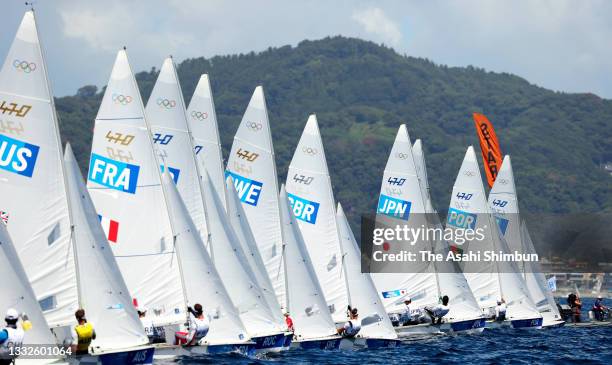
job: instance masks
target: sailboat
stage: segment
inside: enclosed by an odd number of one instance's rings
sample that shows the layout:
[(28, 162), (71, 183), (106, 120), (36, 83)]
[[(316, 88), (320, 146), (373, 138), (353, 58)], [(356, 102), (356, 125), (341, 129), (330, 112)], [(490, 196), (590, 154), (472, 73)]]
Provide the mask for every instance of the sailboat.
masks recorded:
[[(32, 324), (31, 328), (25, 332), (23, 345), (28, 345), (45, 344), (49, 346), (56, 343), (56, 339), (52, 334), (37, 301), (33, 291), (10, 238), (5, 225), (0, 222), (0, 273), (3, 279), (3, 284), (0, 290), (0, 313), (5, 313), (9, 308), (13, 308), (24, 314), (21, 319), (21, 321), (18, 325), (23, 326), (28, 321)], [(56, 364), (61, 363), (61, 358), (59, 359), (19, 359), (19, 364)]]
[(349, 302), (361, 312), (361, 329), (355, 341), (355, 346), (372, 348), (385, 347), (394, 347), (398, 344), (397, 335), (377, 293), (376, 288), (370, 274), (361, 272), (361, 253), (342, 206), (338, 202), (337, 209), (337, 219), (340, 238), (344, 272)]
[[(98, 338), (92, 342), (91, 356), (69, 357), (71, 363), (87, 362), (96, 363), (152, 363), (153, 352), (135, 311), (131, 306), (128, 292), (116, 268), (114, 260), (103, 251), (108, 249), (105, 238), (99, 234), (97, 216), (88, 210), (88, 197), (82, 195), (80, 174), (72, 171), (76, 166), (64, 166), (56, 114), (47, 78), (45, 63), (37, 32), (34, 11), (27, 11), (23, 19), (0, 75), (0, 95), (3, 113), (6, 118), (4, 131), (16, 139), (0, 133), (2, 160), (7, 162), (0, 172), (2, 209), (10, 213), (9, 230), (19, 244), (17, 249), (47, 322), (61, 342), (69, 338), (70, 326), (75, 325), (74, 312), (79, 308), (86, 308), (88, 319), (96, 325)], [(109, 318), (124, 320), (120, 325), (111, 326)], [(14, 60), (27, 60), (22, 69)]]
[[(162, 184), (161, 168), (156, 159), (151, 136), (140, 94), (127, 57), (127, 53), (124, 48), (118, 52), (108, 85), (105, 91), (95, 124), (88, 176), (88, 189), (102, 222), (109, 222), (106, 226), (106, 234), (135, 305), (148, 308), (147, 313), (157, 333), (165, 334), (164, 343), (157, 345), (156, 356), (171, 356), (184, 353), (212, 353), (248, 350), (252, 345), (231, 301), (208, 257), (198, 229), (191, 229), (185, 234), (179, 235), (178, 226), (170, 215), (169, 189)], [(173, 346), (176, 332), (182, 331), (188, 317), (187, 306), (201, 303), (206, 313), (212, 313), (209, 334), (197, 346), (187, 347)], [(186, 270), (175, 247), (182, 241), (199, 243), (201, 254), (189, 256), (198, 264), (191, 263), (189, 275), (183, 275)], [(174, 179), (179, 175), (171, 173), (170, 166), (163, 165), (163, 169)], [(197, 288), (188, 292), (189, 287)]]
[[(530, 297), (525, 283), (516, 266), (516, 262), (499, 260), (482, 260), (462, 262), (464, 274), (473, 293), (480, 307), (487, 316), (494, 316), (493, 312), (497, 302), (503, 300), (507, 304), (506, 318), (502, 323), (492, 322), (491, 326), (503, 325), (515, 328), (542, 328), (542, 317)], [(487, 202), (484, 188), (474, 149), (470, 146), (466, 153), (453, 188), (446, 224), (453, 229), (472, 229), (483, 233), (482, 239), (469, 241), (463, 244), (463, 254), (481, 252), (510, 253), (509, 248), (496, 223)]]
[(280, 226), (278, 192), (278, 183), (273, 146), (263, 87), (258, 85), (254, 91), (235, 135), (226, 168), (226, 177), (231, 176), (243, 208), (261, 258), (265, 266), (265, 271), (269, 278), (274, 292), (281, 307), (286, 308), (285, 301), (285, 283), (282, 259), (283, 240)]
[[(506, 155), (503, 160), (501, 167), (494, 184), (489, 194), (488, 202), (491, 210), (493, 211), (499, 227), (511, 251), (515, 251), (524, 254), (531, 254), (536, 253), (527, 228), (519, 213), (518, 200), (510, 156)], [(548, 288), (547, 282), (539, 263), (535, 261), (526, 261), (519, 264), (519, 271), (522, 275), (531, 298), (536, 305), (543, 318), (542, 327), (558, 327), (564, 324), (552, 294)]]
[[(167, 164), (168, 170), (172, 175), (184, 201), (211, 255), (212, 260), (221, 276), (233, 302), (238, 308), (241, 317), (249, 335), (256, 344), (256, 350), (277, 351), (282, 349), (285, 337), (281, 313), (272, 313), (265, 300), (257, 283), (253, 281), (254, 275), (236, 238), (234, 230), (229, 224), (223, 200), (217, 201), (218, 195), (225, 196), (225, 185), (221, 193), (212, 186), (205, 185), (212, 182), (206, 173), (201, 173), (192, 141), (179, 82), (173, 60), (169, 57), (164, 62), (148, 102), (146, 111), (153, 135), (153, 141), (160, 165)], [(202, 168), (207, 170), (204, 162)]]
[(292, 316), (295, 329), (292, 347), (306, 349), (314, 349), (335, 350), (339, 348), (341, 339), (337, 334), (336, 326), (327, 308), (324, 296), (303, 238), (284, 186), (282, 184), (279, 196), (280, 210), (280, 218), (284, 243), (282, 254), (285, 268), (286, 290), (286, 309)]
[[(397, 318), (406, 311), (405, 300), (410, 298), (412, 316), (418, 318), (424, 307), (435, 306), (443, 295), (449, 296), (449, 313), (443, 318), (444, 324), (438, 325), (414, 321), (404, 326), (399, 326), (395, 329), (401, 337), (417, 334), (428, 334), (442, 332), (478, 332), (483, 330), (485, 321), (463, 275), (450, 264), (445, 262), (424, 261), (405, 266), (405, 270), (399, 272), (393, 266), (372, 274), (380, 297), (389, 313)], [(429, 195), (425, 163), (420, 141), (413, 150), (406, 126), (402, 124), (399, 128), (384, 171), (377, 211), (376, 221), (390, 227), (397, 226), (415, 229), (441, 229)], [(417, 242), (412, 251), (426, 250), (444, 254), (448, 249), (447, 243), (433, 235)]]

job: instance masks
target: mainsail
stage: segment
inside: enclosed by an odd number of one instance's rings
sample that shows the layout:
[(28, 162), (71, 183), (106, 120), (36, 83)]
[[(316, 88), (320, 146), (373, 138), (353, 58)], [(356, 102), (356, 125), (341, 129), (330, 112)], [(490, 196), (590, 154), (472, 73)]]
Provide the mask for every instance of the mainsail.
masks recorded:
[[(447, 217), (447, 226), (462, 229), (470, 228), (477, 232), (482, 231), (485, 239), (465, 243), (464, 253), (477, 250), (481, 252), (486, 251), (508, 253), (509, 249), (495, 222), (487, 203), (486, 197), (474, 149), (470, 146), (467, 151), (454, 185)], [(503, 299), (507, 304), (507, 318), (512, 320), (517, 319), (539, 318), (540, 316), (533, 302), (530, 298), (525, 284), (515, 264), (511, 261), (493, 260), (483, 260), (463, 262), (465, 276), (474, 295), (482, 310), (489, 310), (495, 306), (497, 301)]]
[(224, 168), (223, 159), (214, 103), (209, 79), (208, 75), (202, 74), (199, 80), (187, 109), (187, 117), (188, 125), (192, 135), (194, 144), (194, 154), (203, 162), (207, 169), (214, 187), (220, 196), (222, 201), (226, 201), (224, 185), (225, 186)]
[(24, 16), (0, 73), (0, 168), (0, 210), (7, 219), (7, 226), (37, 298), (50, 326), (62, 326), (74, 322), (74, 312), (78, 307), (78, 300), (74, 259), (71, 243), (71, 226), (63, 171), (62, 154), (57, 117), (47, 77), (46, 65), (39, 40), (33, 11), (27, 11)]
[(147, 344), (149, 341), (136, 311), (132, 304), (131, 296), (124, 282), (86, 187), (71, 148), (67, 143), (65, 154), (66, 175), (73, 228), (72, 240), (76, 256), (78, 285), (81, 308), (85, 308), (88, 320), (95, 324), (97, 336), (93, 343), (96, 348), (109, 349), (126, 348)]
[(336, 327), (329, 311), (307, 249), (283, 185), (281, 187), (279, 200), (280, 204), (280, 218), (285, 242), (283, 253), (286, 271), (287, 289), (287, 308), (293, 319), (295, 330), (295, 337), (298, 341), (303, 340), (329, 337), (336, 335)]
[[(505, 238), (510, 250), (525, 254), (531, 254), (536, 253), (525, 224), (520, 216), (516, 188), (510, 156), (506, 155), (504, 159), (494, 184), (489, 194), (489, 205), (494, 214), (501, 232)], [(557, 306), (548, 288), (545, 276), (542, 272), (539, 262), (527, 261), (518, 265), (525, 281), (531, 298), (543, 315), (546, 313), (545, 319), (549, 318), (555, 320), (561, 319)]]
[(193, 146), (185, 111), (185, 106), (179, 81), (172, 57), (168, 57), (164, 61), (148, 101), (145, 109), (153, 140), (153, 146), (161, 169), (167, 168), (172, 176), (197, 229), (206, 244), (208, 237), (206, 226), (206, 220), (205, 207), (202, 196), (198, 169), (193, 151)]
[(279, 217), (278, 184), (273, 145), (264, 94), (262, 86), (258, 86), (254, 91), (235, 136), (226, 169), (226, 175), (232, 177), (263, 261), (268, 275), (272, 283), (280, 305), (285, 307), (285, 283), (282, 259), (282, 238)]
[(310, 115), (289, 166), (286, 184), (286, 190), (316, 272), (330, 311), (334, 320), (341, 321), (346, 319), (345, 309), (348, 303), (347, 293), (344, 274), (342, 268), (342, 256), (336, 220), (335, 204), (330, 177), (326, 160), (321, 137), (315, 115)]
[(121, 49), (118, 54), (96, 118), (88, 177), (88, 189), (102, 222), (108, 222), (107, 235), (125, 281), (135, 302), (140, 306), (145, 306), (156, 325), (171, 323), (183, 323), (186, 317), (185, 308), (186, 299), (183, 292), (180, 272), (175, 253), (174, 240), (160, 178), (160, 167), (156, 160), (140, 94), (129, 64), (126, 51)]
[(5, 225), (0, 222), (0, 274), (2, 277), (3, 283), (0, 289), (0, 313), (6, 313), (7, 308), (13, 308), (22, 313), (26, 314), (33, 325), (24, 338), (24, 344), (28, 345), (33, 344), (45, 344), (50, 345), (56, 342), (49, 328), (37, 301), (16, 251), (12, 243)]
[[(421, 229), (427, 227), (426, 212), (419, 179), (416, 168), (410, 140), (406, 126), (402, 124), (399, 128), (384, 171), (377, 211), (377, 224), (382, 223), (389, 227), (399, 226), (414, 229)], [(372, 274), (378, 293), (388, 312), (401, 312), (405, 311), (404, 301), (409, 297), (415, 306), (420, 307), (437, 304), (441, 294), (436, 273), (436, 269), (433, 263), (421, 262), (406, 265), (404, 271), (394, 270)], [(416, 244), (427, 250), (433, 249), (430, 242), (421, 241)], [(403, 245), (408, 243), (404, 243), (391, 246), (391, 250), (400, 250)]]
[(361, 253), (355, 238), (340, 203), (338, 203), (337, 210), (337, 220), (342, 249), (344, 271), (346, 276), (346, 283), (349, 301), (352, 307), (358, 308), (362, 321), (366, 318), (371, 319), (367, 325), (363, 325), (359, 335), (368, 338), (378, 338), (393, 339), (397, 338), (395, 331), (378, 295), (370, 274), (361, 272)]

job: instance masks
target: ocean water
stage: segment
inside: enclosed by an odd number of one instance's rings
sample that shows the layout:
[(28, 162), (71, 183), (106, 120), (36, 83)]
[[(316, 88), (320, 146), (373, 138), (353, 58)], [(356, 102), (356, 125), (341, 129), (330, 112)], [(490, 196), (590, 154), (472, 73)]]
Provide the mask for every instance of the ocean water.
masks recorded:
[[(179, 358), (172, 361), (161, 361), (154, 364), (266, 364), (270, 365), (291, 364), (411, 364), (531, 364), (535, 363), (548, 364), (612, 364), (612, 325), (598, 327), (566, 327), (555, 329), (517, 331), (509, 329), (486, 330), (480, 335), (442, 335), (405, 341), (395, 349), (367, 349), (356, 351), (311, 351), (293, 350), (258, 358), (250, 358), (231, 354), (225, 355)], [(583, 304), (584, 316), (592, 304), (592, 300), (585, 299)]]

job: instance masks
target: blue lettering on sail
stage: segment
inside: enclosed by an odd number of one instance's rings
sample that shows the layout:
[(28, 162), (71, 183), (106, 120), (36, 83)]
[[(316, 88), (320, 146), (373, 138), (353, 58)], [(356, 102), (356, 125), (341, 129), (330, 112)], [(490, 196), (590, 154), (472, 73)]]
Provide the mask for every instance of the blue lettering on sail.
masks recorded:
[(31, 177), (33, 173), (37, 159), (38, 153), (40, 148), (38, 146), (5, 136), (0, 134), (0, 168), (26, 177)]
[(377, 212), (391, 217), (398, 218), (404, 220), (408, 220), (410, 212), (411, 206), (411, 202), (395, 198), (382, 194), (381, 193), (378, 203), (378, 207)]
[(236, 190), (241, 201), (245, 203), (250, 205), (257, 206), (258, 201), (264, 184), (258, 181), (249, 179), (235, 173), (226, 170), (225, 174), (226, 178), (230, 175), (232, 177)]
[[(175, 184), (175, 186), (178, 182), (179, 177), (180, 173), (180, 169), (175, 168), (171, 167), (168, 167), (168, 170)], [(163, 173), (165, 170), (164, 165), (160, 165), (161, 172)]]
[(101, 185), (124, 192), (134, 194), (136, 189), (139, 171), (139, 166), (113, 160), (92, 152), (90, 160), (88, 179)]
[(293, 210), (293, 212), (296, 218), (311, 224), (315, 224), (317, 217), (320, 204), (318, 202), (310, 201), (292, 194), (288, 193), (288, 198)]
[(460, 210), (453, 208), (449, 208), (447, 219), (447, 223), (455, 227), (469, 229), (475, 229), (476, 222), (477, 218), (476, 214), (470, 213)]

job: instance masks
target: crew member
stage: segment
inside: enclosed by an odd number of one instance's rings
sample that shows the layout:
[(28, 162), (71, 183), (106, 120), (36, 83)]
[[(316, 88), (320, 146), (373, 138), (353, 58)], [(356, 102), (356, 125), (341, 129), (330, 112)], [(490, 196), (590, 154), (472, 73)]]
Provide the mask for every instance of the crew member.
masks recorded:
[(202, 304), (196, 303), (193, 308), (188, 306), (188, 311), (191, 315), (189, 319), (189, 332), (177, 332), (176, 334), (177, 340), (185, 346), (194, 346), (198, 344), (200, 340), (206, 336), (210, 327), (210, 322), (208, 317), (204, 315)]
[(349, 320), (345, 324), (345, 325), (337, 330), (337, 333), (346, 337), (352, 337), (356, 336), (359, 332), (361, 328), (361, 322), (358, 317), (358, 309), (353, 307), (352, 309), (350, 305), (346, 308), (349, 316)]
[(412, 315), (412, 311), (410, 307), (411, 303), (411, 299), (412, 298), (409, 297), (405, 298), (404, 303), (406, 307), (404, 312), (400, 314), (400, 323), (404, 326), (412, 324), (418, 323), (416, 320), (415, 322)]
[(92, 341), (96, 338), (96, 334), (93, 325), (86, 320), (84, 309), (78, 309), (75, 313), (75, 317), (78, 323), (77, 325), (72, 328), (72, 336), (73, 342), (71, 347), (73, 352), (77, 355), (85, 355), (89, 353), (89, 347)]
[(288, 331), (294, 332), (294, 327), (292, 318), (290, 316), (289, 312), (285, 312), (284, 314), (285, 320), (287, 327)]
[(12, 364), (15, 358), (12, 355), (11, 349), (21, 346), (24, 338), (24, 329), (16, 327), (19, 317), (18, 311), (10, 307), (5, 316), (6, 327), (0, 330), (0, 365), (5, 365)]
[(573, 322), (577, 323), (581, 322), (581, 310), (582, 304), (580, 299), (578, 295), (573, 293), (568, 296), (568, 303), (571, 309), (572, 313)]
[(504, 299), (502, 298), (502, 299), (497, 301), (497, 305), (495, 309), (495, 320), (501, 322), (505, 320), (506, 318), (506, 313), (507, 307)]
[(604, 314), (608, 311), (607, 307), (603, 305), (603, 298), (600, 294), (595, 301), (593, 305), (592, 309), (594, 313), (595, 319), (599, 321), (603, 321), (605, 318)]
[(426, 307), (424, 308), (426, 312), (429, 316), (431, 318), (432, 324), (441, 324), (442, 318), (448, 313), (450, 309), (448, 305), (449, 297), (445, 295), (442, 299), (442, 303), (437, 305), (433, 307)]

